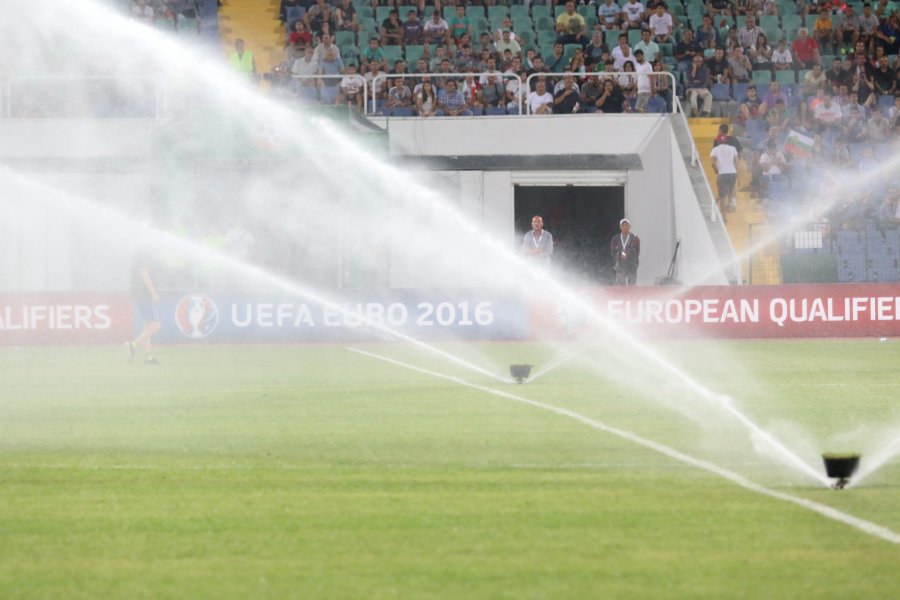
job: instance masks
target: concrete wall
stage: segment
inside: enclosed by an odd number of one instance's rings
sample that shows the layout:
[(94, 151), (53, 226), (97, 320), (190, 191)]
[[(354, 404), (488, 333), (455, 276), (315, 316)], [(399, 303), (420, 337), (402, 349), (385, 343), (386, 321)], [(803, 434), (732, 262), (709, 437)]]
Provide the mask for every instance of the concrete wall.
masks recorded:
[[(537, 116), (516, 118), (442, 119), (395, 119), (388, 122), (391, 154), (400, 155), (414, 154), (432, 156), (497, 155), (636, 154), (640, 159), (642, 169), (555, 171), (457, 171), (462, 208), (481, 228), (513, 248), (517, 243), (513, 226), (514, 208), (514, 186), (518, 183), (541, 185), (625, 185), (625, 213), (633, 223), (633, 231), (643, 239), (639, 285), (650, 285), (667, 273), (676, 241), (683, 241), (678, 264), (678, 278), (686, 284), (728, 284), (723, 275), (667, 116), (651, 115), (579, 115), (565, 118)], [(415, 282), (413, 275), (398, 269), (398, 281)], [(474, 285), (489, 285), (497, 281), (469, 281)]]

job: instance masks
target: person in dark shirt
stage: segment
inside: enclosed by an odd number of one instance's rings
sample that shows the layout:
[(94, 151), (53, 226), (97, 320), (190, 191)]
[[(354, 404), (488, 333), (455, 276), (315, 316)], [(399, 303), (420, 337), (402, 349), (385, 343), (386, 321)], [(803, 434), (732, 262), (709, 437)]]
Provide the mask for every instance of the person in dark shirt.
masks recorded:
[(852, 80), (852, 74), (842, 68), (842, 62), (840, 58), (834, 58), (831, 69), (826, 72), (826, 78), (831, 89), (831, 94), (837, 94), (842, 86), (848, 86)]
[(407, 19), (403, 24), (403, 41), (404, 45), (422, 45), (424, 41), (424, 27), (422, 23), (418, 18), (416, 10), (409, 10)]
[(561, 89), (555, 94), (553, 104), (553, 110), (554, 114), (566, 114), (578, 112), (580, 108), (581, 97), (574, 77), (571, 71), (567, 70), (564, 75)]
[(707, 60), (707, 64), (711, 77), (714, 83), (729, 83), (731, 78), (730, 67), (723, 48), (719, 47), (715, 49), (714, 56)]
[(610, 249), (613, 260), (615, 273), (615, 285), (635, 286), (639, 264), (640, 246), (640, 239), (635, 235), (631, 233), (631, 223), (626, 217), (620, 220), (620, 233), (612, 237), (610, 244)]
[(382, 36), (382, 46), (393, 45), (401, 45), (403, 36), (403, 25), (399, 19), (399, 11), (395, 9), (390, 11), (388, 19), (383, 21), (381, 30)]
[(132, 264), (131, 279), (131, 294), (143, 323), (142, 330), (138, 336), (125, 344), (129, 361), (132, 363), (139, 347), (145, 351), (145, 364), (158, 366), (159, 362), (152, 354), (152, 338), (160, 329), (160, 323), (159, 308), (160, 298), (154, 282), (158, 272), (158, 264), (147, 251), (142, 249), (135, 256)]
[(597, 113), (622, 113), (624, 109), (625, 98), (622, 92), (612, 79), (605, 79), (603, 82), (603, 90), (595, 104), (597, 108)]

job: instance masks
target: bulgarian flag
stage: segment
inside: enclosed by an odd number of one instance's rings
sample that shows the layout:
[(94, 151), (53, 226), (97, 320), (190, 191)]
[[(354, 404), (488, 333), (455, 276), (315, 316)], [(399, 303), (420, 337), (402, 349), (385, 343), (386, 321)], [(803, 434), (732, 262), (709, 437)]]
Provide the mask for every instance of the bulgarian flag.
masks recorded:
[(812, 152), (814, 141), (813, 139), (794, 130), (790, 130), (783, 147), (784, 152), (788, 153), (799, 159), (809, 158)]

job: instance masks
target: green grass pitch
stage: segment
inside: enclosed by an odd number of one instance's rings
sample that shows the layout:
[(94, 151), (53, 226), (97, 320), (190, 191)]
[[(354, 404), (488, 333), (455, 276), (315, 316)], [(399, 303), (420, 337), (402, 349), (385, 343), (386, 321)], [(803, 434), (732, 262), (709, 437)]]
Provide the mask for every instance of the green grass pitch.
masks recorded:
[[(163, 366), (126, 365), (120, 348), (0, 349), (0, 598), (896, 598), (900, 587), (900, 546), (792, 504), (748, 491), (716, 475), (553, 413), (350, 352), (339, 345), (314, 346), (176, 347), (158, 349)], [(755, 453), (748, 433), (658, 368), (617, 352), (593, 349), (526, 385), (503, 384), (397, 343), (359, 345), (364, 350), (583, 414), (731, 470), (767, 487), (815, 501), (900, 533), (900, 463), (894, 459), (859, 487), (837, 492), (807, 481)], [(817, 340), (665, 343), (658, 348), (705, 386), (733, 398), (745, 413), (806, 457), (824, 450), (846, 451), (900, 429), (900, 342)], [(448, 344), (441, 347), (500, 374), (509, 363), (530, 362), (538, 368), (560, 356), (547, 346), (524, 344)]]

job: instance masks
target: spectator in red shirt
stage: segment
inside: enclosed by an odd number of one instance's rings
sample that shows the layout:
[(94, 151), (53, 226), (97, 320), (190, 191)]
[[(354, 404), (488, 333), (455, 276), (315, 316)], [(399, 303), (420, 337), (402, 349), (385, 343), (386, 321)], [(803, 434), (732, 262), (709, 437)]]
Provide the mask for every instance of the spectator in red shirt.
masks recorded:
[(813, 65), (820, 62), (820, 55), (819, 46), (815, 39), (810, 37), (806, 28), (800, 28), (798, 31), (798, 36), (793, 43), (791, 49), (795, 63), (801, 69), (811, 69)]

